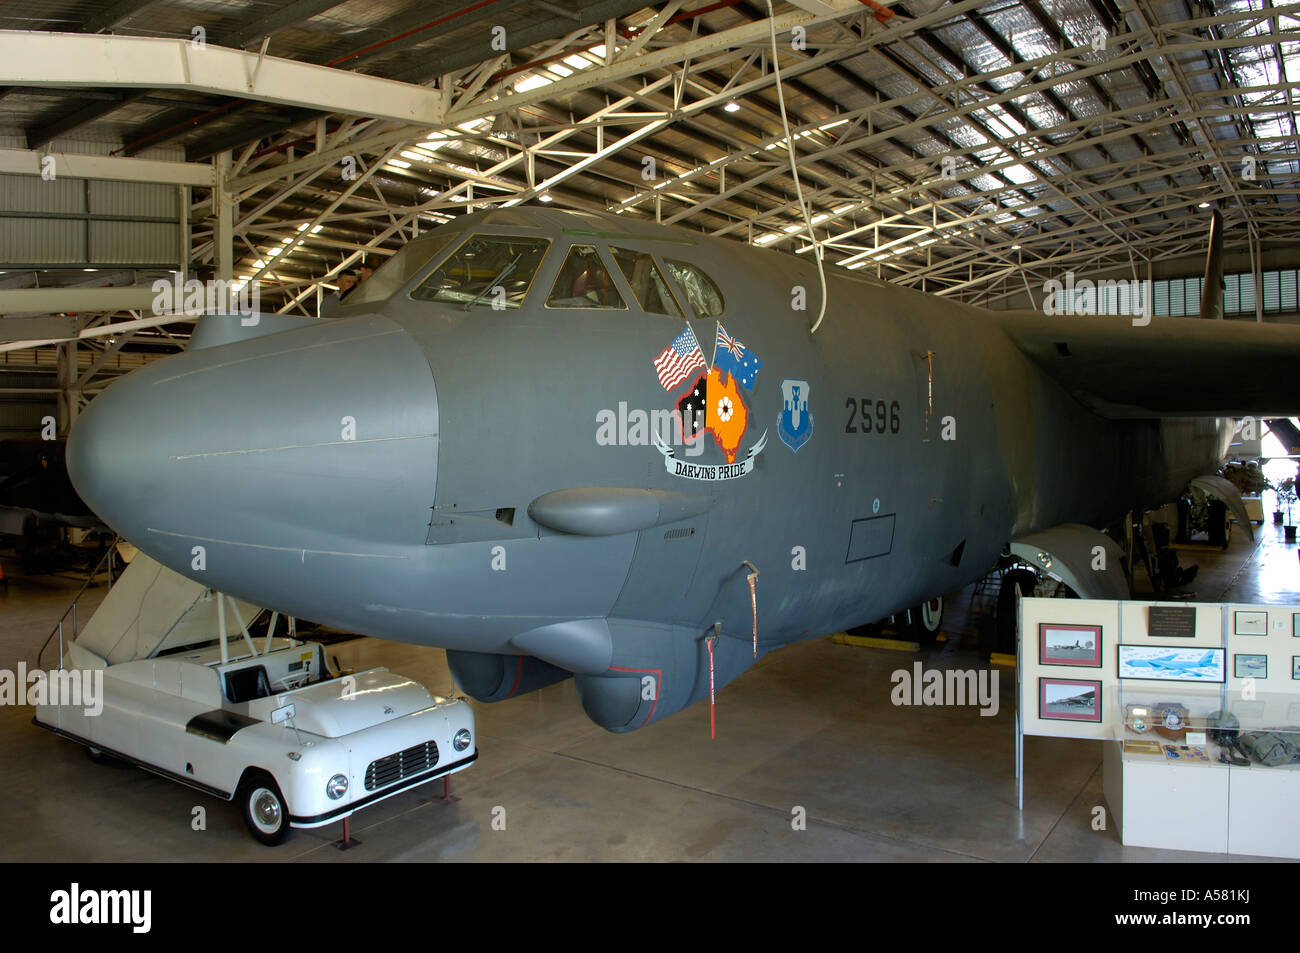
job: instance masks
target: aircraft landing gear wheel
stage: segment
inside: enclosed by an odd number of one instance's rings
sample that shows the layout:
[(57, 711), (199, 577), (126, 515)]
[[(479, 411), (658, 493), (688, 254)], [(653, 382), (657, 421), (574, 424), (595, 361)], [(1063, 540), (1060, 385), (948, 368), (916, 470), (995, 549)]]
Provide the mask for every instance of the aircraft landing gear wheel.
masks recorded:
[(278, 787), (270, 776), (265, 774), (254, 774), (249, 777), (241, 787), (238, 795), (246, 822), (253, 837), (266, 846), (276, 846), (284, 841), (289, 831), (288, 810)]
[(1016, 609), (1016, 587), (1022, 596), (1029, 597), (1033, 595), (1037, 581), (1037, 574), (1027, 569), (1011, 569), (1004, 574), (998, 598), (996, 614), (997, 637), (995, 651), (1013, 655), (1016, 651), (1017, 614)]
[(85, 750), (89, 759), (96, 764), (109, 764), (113, 759), (101, 749), (91, 746), (87, 746)]
[(1231, 530), (1227, 506), (1220, 500), (1210, 500), (1208, 508), (1208, 524), (1209, 540), (1211, 544), (1222, 549), (1228, 549)]
[(943, 597), (937, 597), (907, 611), (906, 630), (911, 640), (924, 647), (934, 644), (941, 628), (944, 606)]

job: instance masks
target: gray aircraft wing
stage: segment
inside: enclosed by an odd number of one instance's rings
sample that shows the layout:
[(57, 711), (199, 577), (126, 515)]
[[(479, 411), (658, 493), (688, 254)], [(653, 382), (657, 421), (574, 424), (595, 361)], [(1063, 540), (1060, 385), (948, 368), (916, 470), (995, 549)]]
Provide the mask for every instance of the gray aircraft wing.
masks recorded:
[(1141, 418), (1195, 416), (1300, 416), (1300, 326), (1157, 316), (1145, 324), (1135, 324), (1131, 316), (1051, 316), (1028, 312), (1010, 312), (998, 317), (1008, 335), (1026, 355), (1092, 411), (1109, 418)]

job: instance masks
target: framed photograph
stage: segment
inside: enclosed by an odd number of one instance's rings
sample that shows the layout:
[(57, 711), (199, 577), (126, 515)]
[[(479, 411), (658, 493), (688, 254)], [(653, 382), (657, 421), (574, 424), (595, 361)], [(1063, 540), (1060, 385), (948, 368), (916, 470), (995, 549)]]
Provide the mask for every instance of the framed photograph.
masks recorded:
[(1126, 645), (1117, 645), (1118, 675), (1119, 679), (1134, 679), (1205, 683), (1223, 683), (1226, 679), (1226, 654), (1223, 648), (1202, 649), (1173, 647)]
[(1300, 638), (1300, 613), (1293, 613), (1293, 637)]
[(1234, 611), (1234, 635), (1267, 635), (1267, 629), (1268, 615), (1267, 611)]
[(1046, 665), (1065, 665), (1098, 668), (1102, 666), (1102, 654), (1101, 643), (1102, 627), (1098, 625), (1072, 625), (1041, 623), (1039, 627), (1039, 662)]
[(1234, 655), (1234, 678), (1267, 678), (1268, 655), (1239, 653)]
[(1292, 656), (1292, 680), (1300, 680), (1300, 656)]
[(1039, 682), (1039, 718), (1045, 720), (1056, 720), (1100, 723), (1102, 719), (1102, 681), (1066, 679), (1040, 677)]

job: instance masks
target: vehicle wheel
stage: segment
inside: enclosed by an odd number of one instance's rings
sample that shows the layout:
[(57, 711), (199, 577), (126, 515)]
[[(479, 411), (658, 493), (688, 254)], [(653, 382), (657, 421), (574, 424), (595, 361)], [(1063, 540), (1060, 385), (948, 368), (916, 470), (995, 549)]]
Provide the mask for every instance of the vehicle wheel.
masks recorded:
[(1228, 548), (1231, 529), (1229, 519), (1227, 506), (1220, 500), (1210, 500), (1208, 508), (1208, 530), (1210, 543), (1223, 549)]
[(911, 641), (915, 641), (922, 647), (930, 646), (934, 643), (940, 631), (944, 608), (943, 597), (937, 597), (907, 611), (906, 631)]
[(270, 776), (262, 773), (257, 773), (249, 776), (241, 787), (239, 794), (245, 820), (254, 838), (264, 845), (275, 846), (283, 842), (289, 831), (288, 810), (278, 787)]
[(1030, 569), (1009, 569), (1004, 575), (999, 594), (996, 615), (997, 632), (996, 651), (1008, 654), (1015, 654), (1017, 637), (1016, 589), (1018, 586), (1021, 595), (1027, 597), (1033, 596), (1037, 581), (1037, 575)]
[(101, 749), (91, 746), (87, 746), (85, 750), (87, 755), (91, 761), (97, 764), (107, 764), (115, 760)]

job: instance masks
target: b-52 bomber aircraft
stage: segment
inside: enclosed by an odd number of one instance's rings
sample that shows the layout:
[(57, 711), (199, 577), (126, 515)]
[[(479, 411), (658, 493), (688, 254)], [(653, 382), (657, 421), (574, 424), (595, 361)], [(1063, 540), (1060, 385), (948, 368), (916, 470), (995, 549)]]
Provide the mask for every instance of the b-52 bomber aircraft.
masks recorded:
[(1179, 660), (1174, 653), (1151, 659), (1128, 659), (1125, 664), (1132, 668), (1147, 668), (1163, 671), (1171, 671), (1184, 673), (1194, 677), (1212, 677), (1198, 670), (1211, 668), (1215, 658), (1214, 653), (1207, 651), (1201, 658)]
[[(1127, 596), (1117, 554), (1101, 572), (1096, 547), (1116, 549), (1096, 528), (1177, 498), (1192, 478), (1214, 473), (1233, 429), (1228, 416), (1300, 414), (1300, 329), (1220, 321), (992, 312), (847, 273), (829, 275), (825, 319), (812, 331), (820, 294), (815, 261), (620, 217), (531, 207), (466, 214), (405, 245), (327, 320), (279, 315), (204, 317), (187, 351), (152, 363), (105, 389), (74, 425), (67, 459), (77, 489), (107, 523), (163, 564), (245, 601), (360, 633), (443, 648), (462, 688), (481, 701), (500, 700), (573, 676), (585, 713), (612, 732), (641, 728), (703, 698), (727, 683), (773, 648), (920, 607), (975, 580), (1016, 553), (1089, 597)], [(1217, 255), (1212, 253), (1207, 312), (1220, 305)]]

